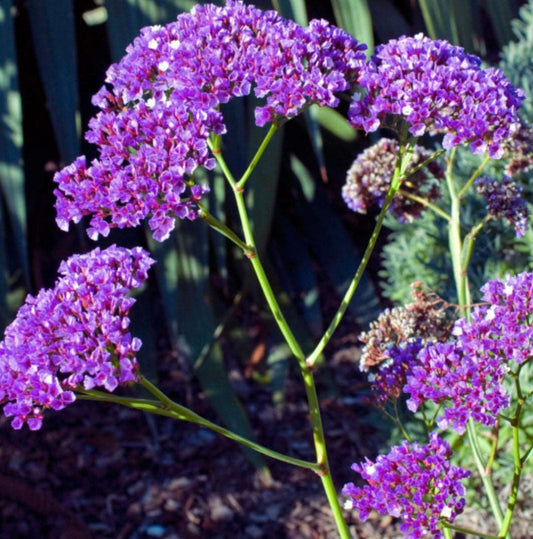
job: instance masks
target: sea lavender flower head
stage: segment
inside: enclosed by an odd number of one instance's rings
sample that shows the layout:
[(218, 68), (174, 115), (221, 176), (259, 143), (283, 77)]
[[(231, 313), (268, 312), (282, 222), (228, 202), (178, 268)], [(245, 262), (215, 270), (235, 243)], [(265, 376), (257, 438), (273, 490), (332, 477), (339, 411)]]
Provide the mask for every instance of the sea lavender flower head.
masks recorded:
[(361, 520), (365, 521), (373, 510), (383, 514), (388, 514), (403, 521), (400, 528), (406, 539), (429, 537), (436, 539), (442, 539), (441, 518), (451, 523), (462, 512), (465, 504), (465, 489), (460, 481), (471, 474), (462, 468), (451, 466), (449, 460), (452, 453), (448, 443), (432, 433), (428, 444), (423, 446), (415, 442), (410, 444), (406, 441), (399, 446), (393, 447), (388, 455), (379, 455), (374, 463), (368, 459), (360, 464), (354, 463), (351, 468), (359, 474), (369, 483), (362, 488), (350, 483), (344, 486), (342, 493), (349, 498), (344, 507), (357, 509)]
[(443, 414), (436, 422), (442, 429), (450, 426), (460, 434), (464, 432), (467, 421), (471, 418), (487, 426), (494, 425), (499, 413), (509, 405), (510, 400), (503, 383), (511, 361), (521, 365), (532, 357), (533, 345), (533, 328), (530, 321), (533, 310), (533, 273), (522, 273), (515, 276), (508, 276), (503, 280), (489, 281), (482, 289), (482, 300), (488, 304), (475, 307), (472, 311), (470, 322), (463, 318), (454, 323), (451, 342), (431, 344), (419, 352), (415, 364), (408, 374), (404, 392), (411, 394), (407, 404), (410, 410), (414, 412), (428, 399), (443, 407)]
[(447, 149), (469, 142), (473, 153), (483, 153), (488, 150), (491, 157), (498, 158), (503, 155), (503, 142), (519, 128), (518, 110), (524, 98), (524, 92), (513, 87), (500, 70), (492, 68), (482, 70), (480, 59), (443, 40), (435, 41), (420, 34), (413, 37), (402, 36), (376, 48), (374, 55), (359, 75), (359, 84), (364, 93), (354, 95), (349, 115), (352, 124), (369, 132), (377, 130), (386, 120), (389, 115), (402, 118), (409, 123), (409, 133), (417, 137), (427, 133), (444, 133), (443, 146)]
[[(359, 213), (365, 214), (374, 205), (382, 206), (391, 182), (398, 155), (399, 145), (397, 141), (383, 137), (376, 144), (365, 150), (357, 157), (348, 171), (345, 184), (342, 191), (343, 198), (350, 209)], [(423, 204), (408, 198), (407, 194), (416, 195), (430, 201), (440, 199), (440, 190), (435, 180), (441, 180), (444, 176), (444, 171), (438, 163), (433, 162), (428, 165), (427, 169), (421, 169), (415, 173), (402, 183), (401, 192), (397, 193), (390, 206), (390, 213), (401, 222), (410, 222), (420, 217), (426, 208)], [(421, 146), (416, 145), (413, 151), (409, 168), (412, 169), (423, 162), (433, 154)]]
[(83, 156), (55, 175), (57, 224), (66, 231), (70, 221), (79, 222), (82, 217), (91, 215), (90, 238), (108, 234), (111, 227), (136, 227), (147, 215), (155, 238), (161, 240), (167, 238), (177, 218), (195, 219), (199, 201), (208, 190), (207, 186), (196, 184), (193, 175), (197, 167), (214, 168), (215, 162), (208, 148), (208, 136), (224, 134), (226, 130), (220, 106), (233, 98), (249, 94), (254, 84), (256, 96), (266, 98), (266, 104), (256, 108), (256, 123), (260, 125), (292, 117), (311, 104), (338, 106), (338, 92), (350, 90), (355, 84), (366, 48), (345, 32), (322, 21), (312, 21), (306, 29), (272, 11), (265, 12), (237, 0), (228, 0), (225, 6), (197, 5), (191, 12), (179, 15), (176, 21), (165, 26), (146, 27), (127, 49), (124, 58), (107, 70), (106, 85), (93, 97), (93, 104), (102, 110), (90, 121), (86, 140), (97, 145), (99, 156), (88, 165)]
[(526, 202), (521, 196), (522, 189), (511, 177), (505, 176), (501, 182), (494, 178), (486, 177), (478, 178), (475, 185), (477, 193), (483, 196), (487, 202), (489, 215), (496, 219), (505, 219), (510, 223), (514, 225), (516, 236), (521, 237), (526, 233), (528, 221), (528, 211)]
[(88, 390), (99, 386), (111, 392), (119, 385), (136, 380), (138, 373), (136, 355), (142, 342), (129, 333), (129, 312), (135, 301), (127, 293), (141, 286), (147, 277), (147, 271), (154, 262), (142, 248), (127, 249), (113, 246), (104, 250), (96, 249), (84, 255), (75, 255), (60, 264), (60, 276), (53, 289), (43, 289), (35, 296), (29, 295), (12, 323), (6, 328), (3, 340), (0, 344), (0, 403), (4, 403), (4, 414), (12, 419), (11, 425), (18, 430), (26, 423), (32, 431), (41, 428), (44, 409), (60, 410), (75, 400), (74, 390), (78, 387)]

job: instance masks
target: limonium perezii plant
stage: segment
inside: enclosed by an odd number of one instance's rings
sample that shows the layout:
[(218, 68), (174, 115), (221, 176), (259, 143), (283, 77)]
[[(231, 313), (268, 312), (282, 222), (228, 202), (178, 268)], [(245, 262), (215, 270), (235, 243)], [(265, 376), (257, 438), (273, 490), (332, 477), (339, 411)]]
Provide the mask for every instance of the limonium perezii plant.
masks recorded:
[[(268, 304), (303, 376), (316, 459), (307, 461), (274, 451), (219, 426), (169, 398), (142, 375), (135, 357), (142, 344), (129, 330), (129, 314), (134, 301), (128, 294), (143, 284), (154, 261), (144, 249), (113, 247), (73, 256), (61, 264), (55, 287), (28, 297), (0, 343), (0, 400), (13, 428), (39, 429), (48, 410), (60, 410), (79, 398), (113, 403), (203, 425), (263, 454), (318, 474), (341, 539), (351, 537), (332, 477), (313, 369), (341, 320), (368, 263), (387, 212), (403, 222), (413, 222), (426, 211), (435, 211), (446, 223), (459, 305), (452, 305), (415, 285), (413, 303), (384, 312), (363, 336), (361, 369), (370, 373), (375, 404), (397, 423), (406, 439), (387, 454), (352, 466), (363, 482), (346, 484), (342, 492), (345, 510), (357, 510), (364, 521), (373, 510), (397, 518), (405, 538), (451, 538), (455, 530), (483, 537), (508, 537), (522, 471), (530, 450), (521, 445), (518, 428), (532, 388), (524, 387), (521, 372), (530, 361), (533, 339), (533, 274), (524, 274), (486, 283), (480, 303), (472, 309), (467, 274), (476, 235), (489, 220), (504, 218), (522, 235), (527, 227), (527, 208), (513, 179), (481, 176), (490, 158), (502, 158), (521, 127), (517, 112), (524, 97), (497, 69), (482, 69), (479, 59), (444, 41), (434, 41), (422, 35), (398, 38), (377, 48), (373, 57), (366, 61), (364, 44), (323, 20), (313, 20), (306, 29), (272, 11), (265, 12), (236, 0), (228, 0), (224, 6), (201, 5), (166, 26), (144, 28), (119, 63), (108, 68), (105, 84), (92, 100), (99, 111), (89, 124), (87, 140), (97, 146), (98, 156), (89, 163), (83, 155), (55, 175), (57, 223), (63, 231), (88, 216), (90, 239), (108, 235), (111, 228), (137, 227), (146, 219), (155, 239), (165, 241), (179, 219), (200, 219), (241, 248), (252, 266)], [(284, 317), (257, 252), (244, 195), (256, 165), (276, 131), (311, 105), (337, 107), (342, 94), (350, 99), (349, 122), (368, 133), (385, 127), (396, 134), (361, 153), (350, 170), (342, 194), (350, 209), (364, 213), (375, 204), (381, 209), (361, 262), (330, 325), (313, 350), (303, 350)], [(265, 137), (241, 178), (235, 178), (223, 157), (226, 128), (220, 105), (252, 93), (263, 100), (254, 112), (257, 126), (267, 126)], [(512, 426), (513, 481), (507, 505), (502, 507), (478, 439), (480, 426), (496, 426), (506, 421)], [(231, 230), (207, 211), (202, 202), (210, 186), (197, 181), (195, 171), (219, 166), (233, 192), (242, 227)], [(480, 533), (455, 522), (466, 504), (464, 480), (472, 474), (481, 479), (494, 519), (494, 534)], [(461, 227), (461, 200), (473, 188), (487, 200), (487, 216), (470, 231)], [(455, 148), (468, 144), (473, 152), (487, 156), (470, 179), (454, 177)], [(477, 471), (455, 466), (446, 431), (467, 434)], [(402, 398), (426, 428), (425, 440), (415, 440), (401, 422), (397, 404)], [(113, 395), (118, 385), (141, 384), (153, 395), (153, 400)], [(424, 134), (443, 136), (441, 150), (430, 150), (415, 143)], [(448, 190), (449, 212), (436, 203), (444, 187)]]

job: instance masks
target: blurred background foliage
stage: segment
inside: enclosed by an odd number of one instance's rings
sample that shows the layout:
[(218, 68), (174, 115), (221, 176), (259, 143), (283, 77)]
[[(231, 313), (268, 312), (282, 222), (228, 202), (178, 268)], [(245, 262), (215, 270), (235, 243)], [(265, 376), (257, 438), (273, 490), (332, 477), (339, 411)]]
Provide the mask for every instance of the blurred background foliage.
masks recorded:
[[(66, 234), (59, 231), (54, 223), (53, 173), (82, 153), (92, 159), (95, 150), (82, 139), (89, 119), (95, 112), (89, 101), (103, 83), (107, 66), (121, 58), (125, 48), (145, 25), (167, 23), (196, 3), (191, 0), (0, 0), (0, 324), (3, 328), (12, 319), (26, 292), (34, 293), (42, 286), (52, 286), (60, 259), (93, 248), (81, 226)], [(345, 121), (346, 105), (337, 111), (312, 108), (278, 133), (248, 185), (248, 199), (259, 248), (291, 324), (307, 350), (320, 335), (354, 271), (373, 225), (373, 216), (357, 216), (345, 208), (339, 194), (346, 172), (357, 153), (377, 139), (356, 133)], [(202, 387), (224, 422), (245, 435), (251, 431), (228, 377), (220, 337), (224, 330), (230, 331), (232, 358), (260, 383), (269, 384), (276, 404), (282, 407), (289, 354), (266, 310), (261, 296), (240, 253), (201, 222), (179, 223), (175, 234), (163, 244), (157, 244), (142, 230), (114, 231), (104, 244), (145, 245), (158, 260), (155, 279), (139, 297), (133, 329), (144, 341), (140, 359), (145, 373), (156, 376), (157, 358), (166, 342), (186, 358)], [(502, 65), (518, 85), (531, 85), (532, 19), (531, 10), (512, 26), (523, 0), (278, 0), (253, 2), (263, 9), (274, 8), (303, 25), (311, 18), (322, 17), (341, 26), (369, 46), (369, 55), (375, 45), (401, 35), (425, 32), (433, 38), (444, 38), (494, 63), (500, 61), (499, 51), (508, 43)], [(400, 301), (407, 278), (391, 280), (403, 267), (426, 272), (433, 286), (445, 267), (438, 227), (428, 219), (420, 234), (417, 227), (394, 231), (394, 247), (385, 252), (385, 296)], [(228, 103), (224, 111), (229, 133), (223, 151), (235, 175), (242, 172), (266, 131), (253, 126), (254, 97)], [(375, 256), (349, 311), (352, 322), (362, 328), (377, 315), (383, 303), (378, 284), (379, 257)], [(238, 222), (221, 174), (215, 171), (207, 178), (211, 186), (210, 210), (231, 226)], [(243, 323), (255, 331), (242, 332), (242, 306), (257, 306)], [(417, 245), (420, 252), (416, 257), (406, 257)], [(434, 237), (431, 247), (423, 247)]]

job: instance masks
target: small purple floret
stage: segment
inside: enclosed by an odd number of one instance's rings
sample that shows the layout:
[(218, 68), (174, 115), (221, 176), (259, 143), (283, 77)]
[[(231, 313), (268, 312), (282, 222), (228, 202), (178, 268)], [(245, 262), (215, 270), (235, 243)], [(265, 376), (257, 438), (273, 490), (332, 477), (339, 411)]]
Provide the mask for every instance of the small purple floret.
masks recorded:
[(345, 507), (358, 509), (361, 520), (366, 521), (371, 511), (390, 515), (403, 521), (400, 528), (407, 539), (417, 539), (423, 537), (442, 539), (441, 518), (451, 523), (462, 512), (465, 504), (465, 488), (460, 481), (471, 474), (462, 468), (451, 466), (449, 460), (452, 453), (448, 443), (432, 432), (429, 444), (421, 446), (417, 443), (410, 444), (405, 441), (402, 445), (393, 447), (388, 455), (379, 455), (374, 463), (368, 459), (359, 464), (353, 464), (352, 469), (361, 475), (369, 484), (362, 488), (350, 483), (344, 486), (343, 494), (348, 497)]
[(142, 342), (129, 333), (129, 312), (135, 300), (128, 296), (128, 292), (140, 287), (147, 278), (147, 272), (154, 262), (142, 248), (127, 249), (113, 246), (104, 250), (96, 249), (84, 255), (75, 255), (60, 264), (60, 276), (53, 289), (42, 289), (35, 297), (29, 295), (14, 320), (5, 330), (4, 339), (0, 344), (0, 404), (4, 402), (4, 414), (12, 419), (11, 425), (18, 430), (26, 423), (32, 430), (40, 429), (44, 409), (60, 410), (75, 400), (75, 388), (81, 387), (87, 390), (98, 386), (112, 392), (118, 385), (137, 380), (138, 367), (136, 356)]
[(469, 142), (473, 153), (483, 153), (487, 150), (492, 158), (499, 158), (503, 155), (505, 141), (520, 128), (517, 112), (524, 98), (524, 92), (513, 87), (500, 70), (492, 68), (481, 70), (480, 59), (445, 41), (434, 41), (420, 34), (413, 37), (404, 36), (377, 47), (374, 55), (361, 71), (358, 82), (363, 90), (363, 94), (355, 94), (349, 113), (351, 124), (368, 132), (376, 131), (390, 115), (403, 118), (410, 124), (409, 132), (417, 137), (427, 133), (444, 133), (443, 147), (447, 149)]

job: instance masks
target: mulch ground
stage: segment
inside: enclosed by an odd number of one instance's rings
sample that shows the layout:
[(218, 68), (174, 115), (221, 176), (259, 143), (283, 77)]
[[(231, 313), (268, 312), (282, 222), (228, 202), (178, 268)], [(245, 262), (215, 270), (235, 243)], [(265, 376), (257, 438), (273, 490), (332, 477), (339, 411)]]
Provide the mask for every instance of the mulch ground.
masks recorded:
[[(40, 432), (13, 431), (4, 419), (0, 419), (0, 539), (186, 539), (190, 538), (233, 539), (338, 539), (318, 478), (311, 472), (268, 459), (272, 480), (261, 479), (235, 443), (194, 425), (144, 414), (107, 404), (78, 402), (59, 413), (49, 413)], [(376, 416), (356, 395), (361, 393), (353, 349), (348, 348), (334, 355), (329, 369), (339, 389), (339, 395), (322, 401), (324, 423), (328, 436), (330, 459), (338, 488), (356, 478), (350, 467), (351, 463), (378, 452)], [(232, 369), (231, 376), (252, 422), (258, 441), (272, 448), (299, 458), (314, 460), (302, 388), (295, 373), (288, 381), (286, 406), (281, 413), (274, 409), (269, 391)], [(201, 414), (215, 420), (216, 416), (175, 358), (167, 358), (161, 374), (163, 390)], [(354, 537), (365, 539), (398, 539), (402, 537), (392, 519), (378, 515), (363, 524), (350, 514), (348, 520)], [(526, 512), (522, 514), (513, 539), (533, 538)], [(484, 529), (491, 524), (473, 515), (470, 524)]]

